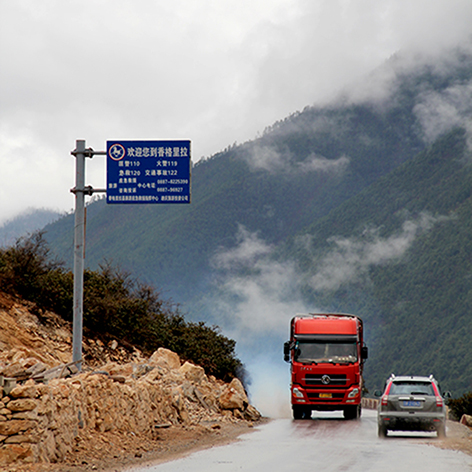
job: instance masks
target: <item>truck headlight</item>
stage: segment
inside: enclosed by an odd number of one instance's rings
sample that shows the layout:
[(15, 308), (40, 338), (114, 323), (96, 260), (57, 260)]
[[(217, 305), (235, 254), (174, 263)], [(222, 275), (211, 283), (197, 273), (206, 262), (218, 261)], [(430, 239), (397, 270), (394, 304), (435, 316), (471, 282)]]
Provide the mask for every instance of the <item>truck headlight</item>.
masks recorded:
[(294, 387), (292, 391), (294, 396), (298, 398), (304, 398), (303, 392), (301, 391), (296, 387)]
[(359, 389), (358, 388), (354, 388), (348, 395), (348, 398), (352, 398), (356, 397), (359, 393)]

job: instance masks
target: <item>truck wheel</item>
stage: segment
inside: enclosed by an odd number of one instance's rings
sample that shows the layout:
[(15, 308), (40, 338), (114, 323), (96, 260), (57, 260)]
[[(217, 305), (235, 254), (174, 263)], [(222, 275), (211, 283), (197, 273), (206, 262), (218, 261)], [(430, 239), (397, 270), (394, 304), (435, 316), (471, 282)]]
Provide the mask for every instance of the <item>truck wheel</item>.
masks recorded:
[(311, 417), (311, 410), (300, 406), (294, 406), (292, 407), (293, 413), (293, 418), (297, 420), (300, 419), (310, 419)]
[(360, 405), (356, 405), (358, 406), (348, 406), (344, 408), (343, 414), (345, 419), (349, 420), (356, 419), (360, 418), (361, 413), (361, 409)]
[(303, 419), (304, 413), (303, 408), (302, 408), (298, 406), (294, 406), (292, 407), (293, 415), (293, 419), (297, 420), (302, 419)]
[(381, 424), (378, 425), (378, 435), (380, 438), (384, 438), (387, 437), (387, 429), (385, 425), (381, 423)]

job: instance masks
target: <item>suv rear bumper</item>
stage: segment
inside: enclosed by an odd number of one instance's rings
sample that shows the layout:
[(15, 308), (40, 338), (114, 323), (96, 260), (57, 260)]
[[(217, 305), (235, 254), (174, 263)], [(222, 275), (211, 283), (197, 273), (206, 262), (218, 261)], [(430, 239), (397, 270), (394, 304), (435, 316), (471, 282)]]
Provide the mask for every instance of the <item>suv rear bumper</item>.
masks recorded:
[(407, 412), (403, 413), (399, 411), (392, 415), (392, 411), (384, 414), (380, 413), (378, 419), (379, 425), (383, 425), (387, 430), (410, 431), (436, 431), (445, 424), (446, 420), (445, 416), (435, 414), (421, 413), (423, 414), (416, 413), (412, 415)]

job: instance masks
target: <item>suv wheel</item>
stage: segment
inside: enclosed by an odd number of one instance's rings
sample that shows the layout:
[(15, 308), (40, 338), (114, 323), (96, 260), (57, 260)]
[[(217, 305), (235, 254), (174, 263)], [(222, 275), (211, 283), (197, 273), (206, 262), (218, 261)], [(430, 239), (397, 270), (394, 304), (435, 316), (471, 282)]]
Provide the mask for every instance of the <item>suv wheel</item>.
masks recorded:
[(378, 427), (378, 435), (380, 438), (384, 438), (387, 437), (387, 429), (385, 425), (386, 424), (379, 424)]
[(437, 429), (437, 434), (438, 438), (445, 438), (446, 436), (446, 428), (444, 423), (442, 423)]

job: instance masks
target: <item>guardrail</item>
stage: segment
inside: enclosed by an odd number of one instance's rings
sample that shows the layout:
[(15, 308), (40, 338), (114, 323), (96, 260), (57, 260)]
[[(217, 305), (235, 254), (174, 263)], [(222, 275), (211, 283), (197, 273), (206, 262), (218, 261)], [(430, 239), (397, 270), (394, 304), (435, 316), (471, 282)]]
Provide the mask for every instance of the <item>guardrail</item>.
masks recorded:
[(376, 410), (378, 406), (379, 401), (378, 399), (368, 398), (362, 398), (362, 408), (367, 409), (372, 409)]

